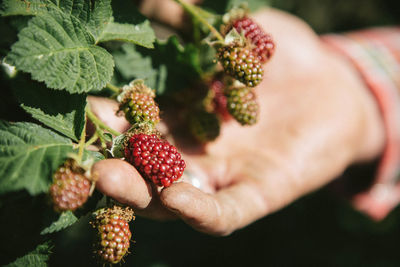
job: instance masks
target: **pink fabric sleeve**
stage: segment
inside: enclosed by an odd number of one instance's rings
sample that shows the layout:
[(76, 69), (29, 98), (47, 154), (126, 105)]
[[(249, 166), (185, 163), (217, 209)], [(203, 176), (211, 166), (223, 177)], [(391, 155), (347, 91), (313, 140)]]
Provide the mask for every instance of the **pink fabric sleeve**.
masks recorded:
[(323, 36), (322, 40), (331, 47), (344, 54), (353, 64), (375, 97), (380, 109), (385, 127), (386, 139), (386, 145), (383, 153), (381, 157), (375, 180), (373, 184), (369, 189), (354, 196), (352, 200), (355, 207), (361, 211), (366, 213), (372, 218), (378, 220), (383, 219), (400, 201), (400, 183), (399, 179), (400, 163), (400, 27), (391, 27), (389, 28), (378, 28), (348, 33), (341, 35), (332, 34)]

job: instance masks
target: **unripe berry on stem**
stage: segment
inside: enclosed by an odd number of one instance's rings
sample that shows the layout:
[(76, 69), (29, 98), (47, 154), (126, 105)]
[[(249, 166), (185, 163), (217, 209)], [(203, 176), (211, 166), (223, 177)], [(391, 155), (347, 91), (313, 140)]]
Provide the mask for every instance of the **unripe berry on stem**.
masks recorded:
[(250, 88), (244, 87), (242, 88), (237, 88), (226, 90), (225, 95), (226, 93), (228, 103), (227, 106), (230, 113), (240, 124), (245, 125), (252, 125), (256, 123), (258, 118), (258, 114), (259, 108), (258, 104), (256, 100), (256, 96)]
[(238, 32), (243, 34), (251, 43), (253, 45), (252, 52), (257, 56), (261, 63), (265, 63), (271, 58), (274, 53), (275, 48), (275, 44), (272, 38), (269, 34), (265, 33), (263, 29), (256, 23), (250, 18), (246, 16), (237, 19), (232, 22), (232, 27), (236, 29)]
[(51, 184), (49, 191), (53, 204), (55, 210), (59, 212), (67, 211), (68, 210), (73, 211), (82, 206), (87, 200), (89, 196), (92, 183), (87, 175), (85, 170), (78, 165), (76, 161), (72, 159), (68, 159), (62, 166), (58, 168), (54, 174), (52, 186)]
[(146, 122), (151, 123), (155, 125), (160, 121), (159, 112), (159, 108), (157, 104), (154, 100), (155, 94), (153, 90), (148, 87), (140, 80), (135, 80), (128, 85), (124, 86), (121, 95), (117, 97), (120, 103), (119, 112), (121, 111), (125, 114), (125, 118), (132, 124)]
[(132, 209), (128, 208), (122, 208), (118, 206), (112, 206), (114, 207), (100, 209), (95, 212), (95, 219), (91, 223), (93, 227), (97, 230), (95, 243), (94, 244), (94, 252), (96, 256), (101, 262), (113, 264), (120, 262), (127, 253), (130, 246), (131, 233), (128, 223), (134, 218)]
[(257, 58), (247, 47), (238, 46), (234, 44), (230, 44), (219, 48), (218, 51), (218, 58), (225, 72), (245, 85), (250, 87), (254, 87), (259, 84), (262, 80), (264, 73), (261, 64)]

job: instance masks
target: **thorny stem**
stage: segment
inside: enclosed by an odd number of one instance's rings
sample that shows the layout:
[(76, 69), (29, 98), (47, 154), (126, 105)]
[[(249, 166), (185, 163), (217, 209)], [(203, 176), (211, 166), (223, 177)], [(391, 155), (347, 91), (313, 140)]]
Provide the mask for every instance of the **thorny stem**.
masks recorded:
[(224, 40), (224, 39), (220, 33), (205, 19), (195, 10), (195, 6), (192, 5), (183, 1), (184, 0), (175, 0), (175, 2), (176, 2), (182, 6), (185, 10), (187, 12), (197, 19), (200, 22), (207, 26), (209, 30), (213, 33), (218, 40), (223, 42)]
[(90, 120), (99, 128), (103, 129), (109, 132), (115, 136), (117, 136), (121, 135), (121, 133), (111, 128), (102, 122), (90, 109), (91, 108), (87, 108), (87, 115)]
[(118, 94), (121, 92), (121, 89), (118, 87), (110, 83), (107, 83), (106, 86), (107, 88)]
[(86, 131), (86, 122), (82, 131), (82, 132), (79, 143), (78, 161), (78, 163), (81, 163), (84, 149), (85, 147)]

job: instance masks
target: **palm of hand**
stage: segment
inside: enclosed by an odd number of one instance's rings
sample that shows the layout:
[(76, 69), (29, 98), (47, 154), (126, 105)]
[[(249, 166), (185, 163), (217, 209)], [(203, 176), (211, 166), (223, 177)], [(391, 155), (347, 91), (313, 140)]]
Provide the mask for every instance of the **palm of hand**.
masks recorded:
[[(189, 183), (177, 183), (159, 192), (144, 181), (132, 166), (120, 160), (106, 160), (96, 164), (94, 168), (100, 175), (98, 189), (123, 203), (133, 206), (139, 213), (151, 217), (161, 219), (178, 216), (196, 229), (207, 233), (220, 235), (227, 234), (252, 222), (282, 207), (302, 195), (327, 183), (342, 172), (348, 165), (356, 161), (372, 158), (378, 153), (382, 144), (377, 141), (368, 147), (364, 146), (366, 140), (370, 141), (383, 133), (372, 131), (369, 136), (364, 136), (366, 115), (374, 120), (379, 120), (375, 106), (369, 111), (364, 107), (372, 101), (359, 80), (353, 77), (353, 70), (346, 62), (327, 51), (321, 44), (318, 38), (304, 23), (286, 14), (275, 11), (268, 11), (257, 14), (256, 20), (273, 35), (277, 44), (277, 50), (272, 60), (266, 65), (264, 82), (256, 88), (261, 109), (259, 122), (253, 127), (241, 127), (233, 121), (224, 124), (220, 135), (216, 141), (207, 145), (203, 154), (189, 153), (182, 155), (187, 163), (188, 176), (185, 181), (191, 182), (200, 188), (195, 187)], [(103, 109), (103, 118), (116, 128), (123, 129), (127, 126), (125, 121), (111, 117), (105, 118), (107, 110)], [(99, 105), (99, 100), (93, 99), (94, 111)], [(185, 152), (192, 147), (181, 147)]]

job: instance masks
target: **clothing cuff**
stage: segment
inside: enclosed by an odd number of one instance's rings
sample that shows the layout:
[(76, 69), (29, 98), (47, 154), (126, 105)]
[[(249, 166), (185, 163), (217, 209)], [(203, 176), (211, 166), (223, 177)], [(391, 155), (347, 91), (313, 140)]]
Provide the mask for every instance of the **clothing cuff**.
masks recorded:
[(398, 178), (400, 168), (400, 52), (400, 28), (376, 28), (373, 29), (339, 35), (333, 34), (323, 36), (322, 39), (328, 46), (338, 51), (350, 60), (357, 70), (376, 99), (378, 105), (381, 113), (385, 129), (386, 144), (378, 167), (374, 182), (369, 189), (356, 195), (352, 198), (352, 202), (357, 209), (365, 213), (374, 219), (379, 220), (383, 219), (400, 201), (400, 185)]

